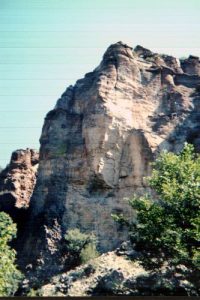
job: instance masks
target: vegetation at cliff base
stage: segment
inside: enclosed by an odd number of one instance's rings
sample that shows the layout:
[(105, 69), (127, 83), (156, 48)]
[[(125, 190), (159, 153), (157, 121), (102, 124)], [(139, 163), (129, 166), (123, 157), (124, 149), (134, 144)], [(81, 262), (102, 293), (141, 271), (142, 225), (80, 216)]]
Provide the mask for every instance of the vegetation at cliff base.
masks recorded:
[(130, 238), (134, 249), (141, 254), (140, 258), (144, 266), (150, 269), (160, 267), (166, 262), (172, 267), (179, 265), (183, 265), (190, 269), (192, 274), (196, 276), (200, 270), (200, 156), (194, 153), (194, 146), (185, 143), (184, 150), (178, 155), (168, 152), (163, 152), (153, 165), (154, 169), (152, 175), (149, 180), (150, 187), (154, 189), (158, 196), (153, 199), (148, 195), (141, 197), (134, 196), (130, 201), (131, 207), (135, 210), (137, 215), (136, 219), (130, 222), (124, 217), (115, 215), (114, 219), (129, 226), (130, 234)]
[(67, 243), (67, 249), (69, 252), (74, 258), (75, 259), (81, 263), (85, 263), (91, 259), (92, 259), (98, 256), (99, 254), (96, 249), (97, 241), (97, 240), (94, 234), (89, 234), (81, 233), (79, 229), (75, 228), (75, 229), (68, 230), (65, 236), (65, 239)]
[(15, 262), (16, 254), (15, 250), (10, 247), (9, 243), (16, 235), (17, 230), (15, 225), (10, 217), (6, 213), (2, 212), (0, 212), (0, 296), (11, 296), (15, 293), (22, 278), (22, 274), (20, 272), (17, 268)]

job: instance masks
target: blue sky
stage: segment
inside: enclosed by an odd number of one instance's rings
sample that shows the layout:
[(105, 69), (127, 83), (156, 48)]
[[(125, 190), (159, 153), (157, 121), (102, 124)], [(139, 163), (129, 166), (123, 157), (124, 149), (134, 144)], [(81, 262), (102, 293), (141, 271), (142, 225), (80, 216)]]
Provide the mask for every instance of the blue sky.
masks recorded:
[(4, 166), (8, 163), (13, 150), (26, 147), (39, 148), (39, 139), (45, 114), (54, 107), (56, 101), (69, 84), (73, 84), (86, 73), (94, 69), (99, 63), (107, 47), (111, 44), (120, 40), (134, 47), (138, 44), (157, 52), (165, 53), (180, 57), (192, 54), (200, 56), (200, 0), (170, 0), (166, 1), (154, 0), (41, 0), (0, 0), (0, 165)]

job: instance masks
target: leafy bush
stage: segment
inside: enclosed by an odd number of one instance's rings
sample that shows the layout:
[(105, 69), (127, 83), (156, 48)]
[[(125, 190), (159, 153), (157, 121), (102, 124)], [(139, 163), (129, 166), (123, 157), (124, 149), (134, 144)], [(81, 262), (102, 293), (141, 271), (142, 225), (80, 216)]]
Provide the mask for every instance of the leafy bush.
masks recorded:
[(10, 248), (9, 243), (16, 235), (17, 229), (16, 231), (16, 226), (12, 221), (12, 220), (6, 213), (2, 212), (0, 212), (0, 296), (10, 296), (14, 295), (18, 287), (19, 283), (22, 279), (22, 275), (21, 273), (17, 268), (15, 264), (15, 260), (16, 254), (15, 250)]
[(82, 263), (86, 263), (90, 260), (96, 257), (98, 257), (99, 254), (97, 250), (96, 249), (96, 244), (92, 243), (90, 243), (84, 247), (81, 252), (80, 255)]
[(97, 240), (94, 234), (89, 234), (81, 233), (79, 229), (70, 229), (72, 230), (68, 230), (65, 236), (65, 239), (67, 243), (67, 249), (71, 255), (73, 255), (78, 261), (79, 259), (81, 263), (85, 263), (91, 259), (97, 257), (98, 253), (96, 249), (97, 241)]
[(150, 186), (157, 192), (158, 200), (154, 200), (148, 195), (139, 198), (135, 196), (130, 200), (130, 204), (137, 214), (137, 218), (131, 222), (122, 217), (114, 216), (115, 220), (124, 222), (129, 225), (130, 232), (130, 236), (134, 249), (138, 251), (142, 254), (142, 262), (145, 267), (150, 268), (161, 267), (166, 261), (173, 267), (181, 264), (194, 271), (191, 274), (199, 274), (200, 266), (200, 156), (194, 154), (194, 146), (187, 144), (179, 155), (172, 153), (163, 152), (153, 165), (155, 166), (151, 177), (149, 181)]

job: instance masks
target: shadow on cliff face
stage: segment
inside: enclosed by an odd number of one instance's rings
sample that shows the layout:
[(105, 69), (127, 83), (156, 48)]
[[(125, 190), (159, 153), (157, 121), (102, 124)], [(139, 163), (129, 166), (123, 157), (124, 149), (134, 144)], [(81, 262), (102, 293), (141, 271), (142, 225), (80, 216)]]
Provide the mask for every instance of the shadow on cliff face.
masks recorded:
[(18, 208), (15, 206), (16, 198), (11, 194), (13, 193), (6, 193), (1, 196), (0, 197), (0, 211), (4, 211), (6, 213), (11, 217), (13, 221), (17, 226), (17, 238), (12, 240), (11, 244), (17, 251), (18, 247), (18, 240), (21, 236), (23, 231), (24, 231), (24, 227), (25, 227), (29, 219), (29, 215), (28, 210), (27, 208)]
[(126, 141), (125, 141), (123, 146), (122, 151), (119, 167), (119, 174), (120, 186), (124, 185), (124, 187), (128, 187), (133, 185), (135, 188), (140, 187), (146, 187), (146, 183), (143, 179), (151, 174), (151, 164), (153, 161), (153, 154), (150, 146), (147, 139), (146, 139), (144, 131), (140, 129), (132, 129), (127, 137)]
[(157, 109), (156, 114), (155, 116), (150, 117), (150, 119), (154, 124), (152, 128), (155, 132), (159, 133), (162, 129), (163, 127), (168, 125), (170, 123), (176, 122), (176, 117), (181, 117), (184, 113), (188, 113), (187, 112), (184, 107), (183, 102), (183, 97), (181, 93), (172, 88), (168, 89), (169, 88), (165, 87), (163, 89), (163, 96), (162, 96), (160, 104)]
[[(187, 142), (194, 145), (195, 149), (196, 152), (200, 153), (200, 92), (197, 90), (191, 93), (191, 97), (193, 98), (193, 107), (182, 122), (178, 123), (173, 131), (167, 138), (170, 144), (170, 149), (168, 150), (172, 151), (179, 152), (183, 146), (184, 142)], [(166, 142), (164, 142), (159, 145), (159, 148), (163, 149), (165, 147), (161, 146)], [(174, 118), (178, 118), (178, 114)]]
[[(70, 114), (67, 115), (65, 111), (60, 109), (47, 115), (46, 120), (46, 125), (41, 139), (40, 164), (37, 182), (31, 201), (30, 208), (28, 214), (28, 221), (22, 235), (17, 244), (18, 256), (18, 263), (30, 279), (33, 275), (35, 281), (39, 281), (48, 280), (49, 276), (58, 273), (62, 270), (68, 268), (66, 253), (63, 246), (65, 242), (63, 238), (66, 228), (64, 228), (62, 219), (66, 208), (66, 201), (69, 181), (73, 181), (73, 166), (70, 168), (68, 156), (74, 156), (74, 150), (76, 145), (78, 149), (78, 155), (81, 155), (83, 146), (81, 142), (81, 116)], [(74, 138), (73, 143), (69, 143), (71, 134), (72, 136), (74, 131)], [(56, 116), (59, 120), (58, 125), (54, 120)], [(53, 120), (48, 120), (52, 116)], [(61, 137), (57, 135), (60, 132)], [(42, 168), (43, 172), (39, 172)], [(59, 138), (61, 139), (61, 144)]]
[[(67, 264), (67, 257), (65, 252), (63, 252), (65, 242), (63, 236), (62, 219), (65, 208), (64, 201), (67, 192), (66, 183), (62, 190), (61, 184), (66, 182), (66, 177), (63, 176), (58, 178), (53, 175), (50, 180), (51, 183), (47, 195), (46, 194), (45, 210), (44, 210), (36, 215), (35, 216), (31, 206), (28, 212), (28, 216), (26, 226), (23, 230), (23, 232), (17, 244), (18, 258), (18, 263), (28, 278), (38, 286), (40, 283), (48, 281), (49, 276), (58, 273), (63, 269), (67, 270), (69, 266)], [(57, 198), (55, 200), (55, 190), (57, 194)], [(24, 238), (26, 238), (25, 244), (24, 242)]]
[[(158, 145), (158, 152), (163, 149), (171, 151), (179, 152), (185, 141), (194, 145), (196, 151), (200, 153), (200, 80), (200, 76), (192, 69), (190, 73), (175, 72), (169, 68), (162, 67), (158, 70), (161, 74), (161, 89), (162, 95), (160, 99), (160, 102), (153, 116), (149, 116), (150, 121), (153, 123), (152, 129), (157, 135), (161, 134), (166, 136), (164, 141)], [(158, 69), (154, 67), (147, 70), (151, 73)], [(173, 132), (170, 130), (171, 124), (174, 128)], [(166, 135), (168, 129), (170, 133)], [(186, 64), (188, 63), (186, 59)]]
[(14, 151), (11, 156), (10, 162), (5, 169), (0, 172), (0, 211), (3, 211), (9, 215), (17, 226), (17, 239), (13, 239), (12, 245), (18, 252), (19, 246), (19, 241), (23, 242), (21, 238), (29, 220), (29, 201), (35, 186), (37, 175), (37, 171), (39, 160), (39, 154), (37, 150), (26, 148), (28, 149), (19, 149)]

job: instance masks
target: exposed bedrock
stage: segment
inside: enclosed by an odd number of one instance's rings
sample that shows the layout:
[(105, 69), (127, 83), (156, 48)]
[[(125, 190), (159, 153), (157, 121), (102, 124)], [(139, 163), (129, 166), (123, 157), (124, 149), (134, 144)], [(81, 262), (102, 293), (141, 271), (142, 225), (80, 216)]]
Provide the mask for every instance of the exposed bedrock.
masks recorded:
[[(141, 194), (149, 190), (144, 177), (151, 174), (151, 163), (161, 150), (165, 149), (176, 152), (181, 150), (185, 141), (189, 141), (195, 144), (196, 149), (199, 149), (200, 141), (199, 129), (200, 123), (200, 94), (196, 88), (200, 78), (198, 74), (186, 74), (179, 60), (170, 56), (156, 54), (139, 46), (135, 50), (119, 41), (108, 48), (99, 66), (92, 72), (86, 74), (84, 78), (77, 81), (75, 85), (68, 88), (57, 102), (55, 108), (47, 114), (42, 131), (41, 139), (40, 160), (37, 183), (31, 201), (31, 218), (25, 232), (26, 241), (22, 252), (25, 264), (37, 258), (38, 264), (42, 264), (50, 270), (55, 267), (55, 262), (60, 256), (60, 247), (64, 233), (67, 229), (78, 227), (81, 231), (88, 232), (94, 231), (98, 237), (100, 251), (106, 251), (115, 248), (122, 241), (126, 239), (127, 233), (123, 228), (117, 227), (111, 217), (111, 213), (124, 211), (127, 215), (131, 214), (127, 199), (135, 193)], [(61, 260), (57, 266), (60, 270), (63, 266)], [(30, 255), (25, 251), (29, 249)]]
[(0, 211), (3, 211), (9, 214), (12, 218), (18, 225), (18, 229), (22, 227), (25, 223), (28, 217), (27, 212), (30, 202), (31, 197), (35, 186), (38, 166), (39, 160), (39, 154), (36, 150), (30, 149), (23, 150), (21, 149), (13, 152), (11, 158), (10, 162), (6, 168), (0, 173)]
[(199, 57), (190, 55), (188, 59), (185, 59), (181, 61), (181, 65), (184, 72), (188, 74), (194, 75), (195, 74), (200, 76), (200, 62)]

